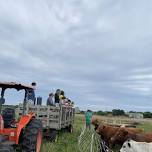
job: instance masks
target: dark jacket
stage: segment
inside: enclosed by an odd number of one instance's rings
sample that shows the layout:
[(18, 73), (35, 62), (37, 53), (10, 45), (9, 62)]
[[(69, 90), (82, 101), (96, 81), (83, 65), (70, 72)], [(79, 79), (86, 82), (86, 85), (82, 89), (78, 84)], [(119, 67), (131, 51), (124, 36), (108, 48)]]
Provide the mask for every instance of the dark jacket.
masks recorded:
[(53, 106), (53, 97), (48, 97), (47, 101), (47, 105)]
[(59, 103), (60, 101), (59, 96), (56, 92), (55, 94), (55, 103)]

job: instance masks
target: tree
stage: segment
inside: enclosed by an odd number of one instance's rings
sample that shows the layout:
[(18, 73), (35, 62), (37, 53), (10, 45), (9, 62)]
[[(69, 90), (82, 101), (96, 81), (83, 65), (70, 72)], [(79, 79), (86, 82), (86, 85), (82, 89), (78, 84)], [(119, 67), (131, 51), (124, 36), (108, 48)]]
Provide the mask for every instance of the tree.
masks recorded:
[(95, 114), (100, 115), (106, 115), (106, 113), (102, 111), (97, 111), (97, 113)]
[(150, 112), (144, 112), (143, 114), (144, 118), (152, 118), (152, 113)]
[(125, 115), (125, 114), (124, 110), (117, 109), (113, 109), (112, 112), (113, 116), (120, 116)]

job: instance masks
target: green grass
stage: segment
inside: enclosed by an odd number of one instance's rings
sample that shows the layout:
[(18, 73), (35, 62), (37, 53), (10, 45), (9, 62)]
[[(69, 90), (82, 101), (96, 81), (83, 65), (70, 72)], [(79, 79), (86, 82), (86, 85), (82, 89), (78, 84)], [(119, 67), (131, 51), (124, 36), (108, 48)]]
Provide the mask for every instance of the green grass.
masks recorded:
[[(72, 134), (67, 132), (60, 132), (59, 134), (58, 141), (56, 143), (52, 143), (44, 140), (43, 143), (42, 147), (42, 151), (40, 152), (79, 152), (78, 149), (78, 138), (81, 132), (81, 130), (83, 126), (82, 119), (82, 115), (76, 115), (75, 119), (74, 128), (74, 132)], [(143, 122), (136, 127), (140, 128), (142, 128), (146, 131), (144, 132), (152, 132), (152, 123), (148, 122), (144, 122), (143, 124)], [(118, 147), (113, 151), (118, 151), (119, 148)]]
[(139, 128), (143, 128), (145, 132), (152, 132), (152, 123), (140, 123), (142, 124), (138, 125)]
[(51, 143), (51, 142), (49, 143), (48, 141), (44, 141), (43, 145), (42, 146), (42, 150), (40, 151), (45, 152), (78, 152), (78, 138), (81, 132), (82, 126), (83, 126), (82, 121), (82, 117), (77, 115), (75, 120), (73, 133), (69, 133), (65, 131), (64, 132), (60, 132), (59, 134), (58, 141), (55, 143)]

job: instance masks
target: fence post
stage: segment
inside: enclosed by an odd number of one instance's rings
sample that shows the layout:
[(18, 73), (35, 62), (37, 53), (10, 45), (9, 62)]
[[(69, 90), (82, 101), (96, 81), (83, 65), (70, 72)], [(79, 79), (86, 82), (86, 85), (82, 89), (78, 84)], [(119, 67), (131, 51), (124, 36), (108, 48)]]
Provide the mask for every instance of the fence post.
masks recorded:
[(93, 144), (94, 138), (94, 134), (93, 132), (91, 139), (91, 143), (90, 152), (93, 152)]

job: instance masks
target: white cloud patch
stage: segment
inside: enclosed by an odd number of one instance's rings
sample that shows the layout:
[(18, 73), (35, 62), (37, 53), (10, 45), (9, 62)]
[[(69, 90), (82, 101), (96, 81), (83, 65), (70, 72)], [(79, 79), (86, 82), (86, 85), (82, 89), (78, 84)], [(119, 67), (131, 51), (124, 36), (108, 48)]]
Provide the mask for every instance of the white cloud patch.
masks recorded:
[(152, 16), (151, 1), (147, 1), (137, 0), (133, 1), (129, 0), (128, 1), (96, 0), (95, 1), (89, 0), (53, 0), (51, 1), (47, 0), (19, 1), (21, 0), (7, 1), (2, 0), (0, 4), (0, 66), (1, 72), (0, 79), (7, 81), (16, 81), (28, 83), (32, 81), (37, 81), (38, 85), (37, 95), (43, 95), (44, 103), (49, 92), (58, 88), (63, 88), (68, 96), (74, 100), (78, 106), (84, 108), (101, 109), (123, 108), (127, 110), (152, 110), (148, 107), (152, 105), (151, 101), (152, 81), (151, 67), (152, 65), (151, 58), (152, 54), (151, 49), (152, 30), (151, 29), (152, 23), (151, 18)]

